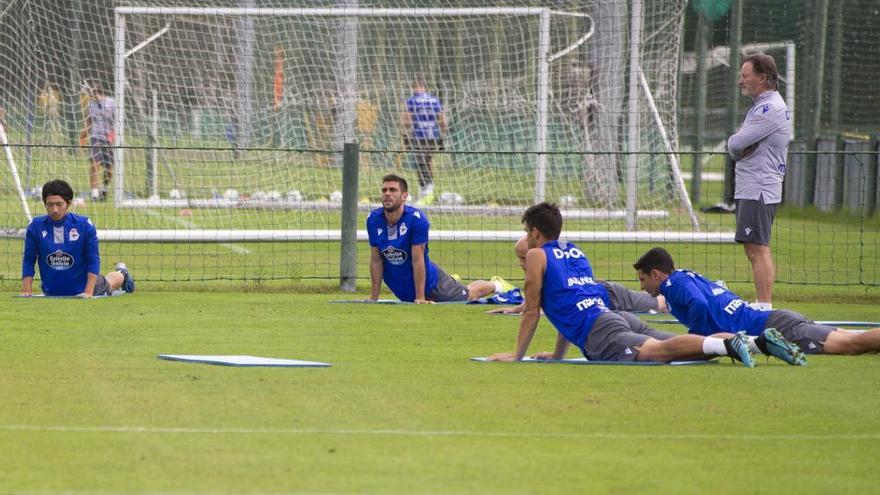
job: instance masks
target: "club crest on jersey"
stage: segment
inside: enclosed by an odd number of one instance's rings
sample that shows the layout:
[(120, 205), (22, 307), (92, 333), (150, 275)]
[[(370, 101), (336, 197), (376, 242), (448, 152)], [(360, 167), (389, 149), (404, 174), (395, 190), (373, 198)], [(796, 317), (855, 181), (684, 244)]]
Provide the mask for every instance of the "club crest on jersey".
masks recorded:
[(395, 265), (400, 265), (404, 264), (407, 260), (407, 252), (396, 248), (392, 246), (389, 246), (381, 252), (383, 255), (390, 264)]
[(47, 255), (46, 260), (47, 265), (54, 270), (63, 271), (72, 267), (74, 263), (74, 259), (71, 255), (60, 250), (54, 252)]
[(400, 236), (404, 236), (407, 233), (408, 229), (405, 223), (401, 223), (399, 229)]
[(78, 240), (80, 236), (76, 228), (71, 228), (69, 232), (69, 238), (70, 242), (74, 242)]

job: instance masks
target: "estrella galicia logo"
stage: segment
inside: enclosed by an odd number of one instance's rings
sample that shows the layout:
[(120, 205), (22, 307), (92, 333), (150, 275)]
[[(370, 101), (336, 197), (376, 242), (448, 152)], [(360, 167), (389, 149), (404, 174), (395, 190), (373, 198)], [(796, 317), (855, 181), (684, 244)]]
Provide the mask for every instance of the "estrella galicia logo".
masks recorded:
[(60, 250), (54, 252), (49, 254), (46, 259), (48, 266), (55, 270), (62, 271), (66, 270), (72, 267), (74, 263), (74, 258), (70, 255)]
[(407, 254), (405, 251), (398, 249), (393, 246), (389, 246), (381, 252), (388, 262), (394, 265), (403, 265), (407, 260)]

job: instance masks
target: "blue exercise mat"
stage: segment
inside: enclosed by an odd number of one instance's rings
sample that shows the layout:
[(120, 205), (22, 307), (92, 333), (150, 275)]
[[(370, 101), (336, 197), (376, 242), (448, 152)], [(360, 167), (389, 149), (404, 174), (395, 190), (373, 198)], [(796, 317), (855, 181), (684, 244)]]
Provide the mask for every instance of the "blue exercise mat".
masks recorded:
[[(355, 299), (353, 300), (339, 300), (329, 301), (333, 304), (371, 304), (394, 305), (398, 304), (405, 305), (413, 305), (416, 303), (403, 301), (395, 299), (381, 299), (374, 301), (359, 299)], [(461, 305), (470, 304), (475, 304), (478, 302), (458, 301), (445, 301), (443, 302), (435, 302), (432, 304), (457, 304)]]
[[(816, 324), (839, 327), (857, 327), (880, 328), (880, 322), (849, 321), (813, 321)], [(645, 320), (646, 323), (669, 324), (681, 324), (678, 320), (672, 319), (665, 319), (663, 320)]]
[[(577, 358), (557, 360), (549, 359), (535, 359), (530, 357), (526, 357), (520, 363), (564, 364), (577, 365), (618, 365), (641, 366), (681, 366), (694, 365), (717, 364), (717, 361), (708, 360), (686, 361), (674, 361), (667, 363), (663, 362), (643, 361), (609, 361), (589, 360), (583, 357)], [(488, 360), (488, 357), (473, 357), (470, 361), (485, 362), (495, 362)]]
[[(13, 296), (15, 298), (25, 299), (40, 298), (63, 299), (79, 299), (79, 295), (59, 296), (51, 296), (43, 294), (34, 294), (31, 296), (23, 296), (18, 294)], [(126, 291), (118, 290), (109, 295), (103, 295), (93, 296), (92, 299), (96, 299), (119, 296), (127, 294)]]
[(217, 365), (239, 367), (331, 367), (329, 363), (276, 358), (271, 358), (243, 355), (179, 355), (161, 354), (156, 357), (164, 360), (196, 363)]

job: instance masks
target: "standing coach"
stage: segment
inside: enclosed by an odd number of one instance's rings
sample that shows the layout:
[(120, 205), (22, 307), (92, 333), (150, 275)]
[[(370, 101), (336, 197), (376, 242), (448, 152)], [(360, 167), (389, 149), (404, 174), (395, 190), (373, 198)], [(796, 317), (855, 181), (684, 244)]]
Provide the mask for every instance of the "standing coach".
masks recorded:
[(735, 182), (736, 228), (735, 241), (743, 244), (745, 252), (751, 264), (756, 290), (756, 302), (751, 305), (757, 309), (772, 310), (772, 292), (775, 275), (775, 267), (770, 248), (771, 230), (777, 206), (782, 200), (782, 187), (786, 166), (788, 146), (792, 138), (791, 115), (778, 90), (778, 72), (774, 59), (768, 55), (760, 53), (745, 58), (738, 82), (742, 95), (753, 98), (753, 104), (738, 132), (728, 139), (728, 152), (736, 163)]

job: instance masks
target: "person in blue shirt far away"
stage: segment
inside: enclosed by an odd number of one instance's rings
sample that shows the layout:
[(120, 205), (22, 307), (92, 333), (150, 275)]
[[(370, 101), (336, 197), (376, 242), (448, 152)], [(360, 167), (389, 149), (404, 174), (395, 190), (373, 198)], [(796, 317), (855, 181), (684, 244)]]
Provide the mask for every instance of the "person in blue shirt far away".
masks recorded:
[(730, 356), (751, 368), (754, 364), (744, 333), (727, 338), (706, 337), (694, 335), (677, 335), (652, 329), (631, 313), (610, 311), (608, 291), (595, 280), (589, 261), (584, 253), (574, 244), (559, 240), (563, 219), (556, 204), (540, 203), (528, 208), (522, 218), (530, 250), (526, 253), (525, 308), (521, 317), (515, 352), (494, 353), (489, 359), (495, 361), (518, 361), (524, 358), (539, 321), (542, 310), (558, 332), (555, 351), (537, 353), (532, 356), (541, 359), (563, 359), (570, 344), (575, 344), (588, 359), (604, 361), (640, 361), (669, 362), (677, 360), (708, 359), (714, 356)]
[(434, 176), (432, 163), (434, 151), (444, 150), (444, 136), (448, 134), (448, 129), (442, 104), (439, 98), (428, 92), (426, 81), (419, 76), (412, 84), (412, 93), (405, 103), (405, 110), (402, 114), (402, 122), (405, 145), (412, 153), (417, 171), (420, 188), (418, 197), (419, 203), (427, 205), (433, 202), (434, 194)]
[(48, 215), (35, 217), (26, 229), (22, 267), (22, 277), (21, 296), (30, 297), (33, 293), (34, 264), (39, 266), (43, 293), (48, 296), (77, 296), (83, 298), (111, 294), (120, 287), (126, 292), (133, 292), (135, 288), (134, 281), (124, 263), (118, 263), (114, 271), (101, 276), (98, 240), (95, 227), (88, 217), (68, 212), (74, 194), (70, 185), (62, 180), (52, 180), (42, 186), (42, 197)]
[[(833, 327), (814, 323), (798, 313), (788, 310), (758, 310), (747, 303), (736, 294), (692, 271), (682, 269), (676, 270), (671, 255), (663, 248), (655, 247), (648, 251), (634, 264), (642, 288), (650, 294), (663, 294), (671, 313), (686, 327), (691, 334), (712, 335), (743, 331), (750, 336), (751, 351), (786, 358), (775, 354), (775, 347), (767, 344), (761, 337), (770, 329), (774, 329), (786, 339), (797, 344), (803, 352), (811, 354), (857, 354), (880, 351), (880, 328), (860, 333), (854, 333)], [(802, 355), (799, 351), (794, 357), (798, 361)]]
[(476, 280), (465, 286), (444, 271), (429, 259), (428, 238), (430, 224), (424, 211), (406, 204), (409, 197), (407, 180), (395, 175), (386, 175), (382, 180), (382, 207), (373, 210), (367, 218), (366, 224), (371, 252), (370, 262), (371, 292), (370, 300), (377, 301), (383, 280), (396, 297), (405, 302), (425, 303), (459, 301), (473, 301), (494, 294), (508, 291), (514, 287), (499, 277), (493, 277), (492, 281)]

